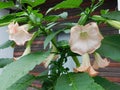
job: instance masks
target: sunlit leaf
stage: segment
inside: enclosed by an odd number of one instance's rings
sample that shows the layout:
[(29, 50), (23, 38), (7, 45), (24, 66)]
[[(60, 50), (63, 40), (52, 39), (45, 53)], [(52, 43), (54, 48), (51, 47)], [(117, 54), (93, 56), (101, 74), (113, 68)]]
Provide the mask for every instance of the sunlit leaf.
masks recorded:
[[(0, 26), (4, 26), (9, 24), (10, 22), (17, 21), (18, 23), (21, 22), (27, 22), (27, 18), (28, 19), (25, 15), (24, 17), (25, 13), (15, 13), (17, 14), (13, 13), (15, 14), (9, 14), (4, 16), (0, 18)], [(21, 16), (23, 17), (20, 17)]]
[(58, 9), (65, 8), (63, 9), (70, 8), (78, 8), (82, 2), (84, 0), (65, 0), (55, 6), (54, 8), (55, 10)]
[(33, 7), (35, 7), (39, 5), (44, 3), (46, 0), (21, 0), (21, 3), (26, 3), (32, 6)]
[(14, 5), (13, 1), (3, 2), (0, 1), (0, 9), (8, 8), (13, 7), (14, 7)]

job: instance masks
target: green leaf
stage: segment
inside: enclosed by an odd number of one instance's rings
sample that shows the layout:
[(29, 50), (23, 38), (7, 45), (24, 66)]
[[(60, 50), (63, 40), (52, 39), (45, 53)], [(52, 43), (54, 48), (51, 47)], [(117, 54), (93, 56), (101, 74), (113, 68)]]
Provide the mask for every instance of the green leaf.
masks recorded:
[(112, 19), (115, 20), (120, 21), (120, 11), (112, 11), (114, 12), (110, 12), (106, 14), (104, 14), (101, 16), (108, 19)]
[(9, 47), (13, 45), (15, 43), (13, 41), (9, 40), (7, 41), (1, 45), (0, 44), (0, 49), (8, 48)]
[(120, 35), (112, 35), (111, 36), (107, 36), (102, 40), (102, 44), (101, 47), (96, 51), (103, 56), (110, 58), (113, 60), (118, 61), (120, 62)]
[[(25, 15), (27, 14), (20, 12), (22, 13), (15, 13), (6, 15), (0, 18), (0, 26), (4, 26), (9, 24), (9, 23), (13, 21), (17, 21), (18, 23), (21, 22), (26, 22), (27, 21), (27, 17)], [(20, 17), (21, 16), (23, 17)]]
[(35, 10), (33, 11), (32, 11), (29, 17), (33, 23), (40, 24), (41, 18), (44, 16), (40, 13), (37, 13), (39, 12)]
[(17, 17), (14, 16), (16, 15), (11, 14), (7, 14), (9, 15), (4, 16), (1, 18), (0, 19), (0, 26), (3, 26), (9, 24), (11, 21), (12, 20)]
[(41, 72), (38, 76), (35, 76), (28, 74), (19, 79), (19, 80), (10, 87), (6, 90), (27, 90), (27, 89), (31, 84), (34, 80), (40, 80), (40, 81), (44, 79), (48, 78), (48, 72), (47, 71), (43, 71), (45, 72)]
[(101, 86), (94, 82), (94, 81), (88, 74), (84, 73), (69, 73), (64, 75), (63, 75), (58, 78), (55, 88), (55, 90), (104, 90)]
[(109, 81), (104, 78), (97, 76), (98, 77), (94, 77), (95, 82), (99, 84), (104, 88), (106, 89), (104, 90), (120, 90), (120, 85), (114, 83)]
[(66, 19), (68, 15), (68, 13), (67, 12), (63, 12), (63, 13), (56, 15), (52, 15), (46, 16), (45, 15), (44, 20), (51, 22), (54, 22), (61, 18)]
[(83, 1), (84, 0), (65, 0), (63, 1), (55, 6), (55, 7), (52, 8), (55, 9), (55, 10), (65, 8), (63, 9), (72, 8), (78, 8)]
[(0, 90), (5, 90), (15, 83), (16, 82), (21, 78), (24, 76), (37, 65), (41, 63), (42, 61), (46, 59), (49, 54), (49, 52), (34, 52), (36, 53), (32, 53), (22, 57), (18, 60), (12, 63), (11, 63), (4, 67), (4, 70), (0, 76)]
[(50, 22), (54, 22), (58, 20), (59, 18), (60, 20), (60, 17), (56, 15), (48, 15), (50, 16), (46, 16), (45, 15), (44, 20)]
[(0, 68), (1, 68), (12, 62), (13, 62), (13, 58), (0, 58)]
[(14, 5), (13, 1), (3, 2), (0, 1), (0, 9), (8, 8), (13, 7), (14, 7)]
[(58, 30), (57, 32), (53, 32), (47, 36), (44, 42), (44, 49), (45, 49), (50, 41), (58, 34), (64, 30)]
[(35, 76), (27, 74), (28, 75), (26, 75), (20, 79), (14, 84), (9, 88), (6, 90), (27, 90), (28, 86), (35, 80)]
[(21, 0), (21, 3), (26, 3), (32, 6), (33, 7), (35, 7), (44, 3), (46, 0)]
[(45, 29), (47, 30), (50, 29), (59, 23), (55, 23), (53, 22), (48, 24), (47, 25)]

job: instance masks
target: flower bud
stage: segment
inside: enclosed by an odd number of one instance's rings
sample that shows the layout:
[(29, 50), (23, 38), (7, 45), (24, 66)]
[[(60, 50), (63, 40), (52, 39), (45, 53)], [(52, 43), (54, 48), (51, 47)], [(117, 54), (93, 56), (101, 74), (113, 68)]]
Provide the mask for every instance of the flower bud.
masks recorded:
[(120, 22), (119, 21), (111, 20), (107, 20), (106, 22), (113, 27), (117, 29), (120, 29)]

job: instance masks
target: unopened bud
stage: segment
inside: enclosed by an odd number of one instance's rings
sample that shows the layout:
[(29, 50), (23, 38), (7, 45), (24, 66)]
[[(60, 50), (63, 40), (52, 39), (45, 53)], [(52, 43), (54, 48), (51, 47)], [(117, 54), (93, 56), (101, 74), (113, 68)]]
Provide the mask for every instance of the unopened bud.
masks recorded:
[(106, 22), (113, 27), (117, 29), (120, 29), (120, 21), (111, 20), (107, 20)]

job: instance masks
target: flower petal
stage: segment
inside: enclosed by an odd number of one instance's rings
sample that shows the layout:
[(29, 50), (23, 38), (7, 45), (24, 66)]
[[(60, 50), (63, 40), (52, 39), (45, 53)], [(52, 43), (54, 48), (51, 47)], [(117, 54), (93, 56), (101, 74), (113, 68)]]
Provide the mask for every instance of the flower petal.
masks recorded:
[(87, 53), (83, 55), (82, 56), (82, 63), (80, 67), (74, 68), (74, 71), (77, 72), (86, 72), (87, 71), (89, 67), (91, 67), (89, 55)]
[(90, 76), (95, 76), (99, 73), (92, 68), (94, 67), (88, 67), (90, 68), (86, 71), (88, 72)]
[(13, 22), (9, 24), (8, 27), (9, 30), (7, 31), (11, 34), (13, 34), (17, 32), (17, 28), (19, 27), (18, 23), (15, 23)]
[(86, 54), (84, 53), (88, 53), (90, 54), (94, 52), (94, 51), (100, 47), (101, 43), (101, 41), (103, 38), (99, 31), (97, 24), (94, 22), (92, 22), (84, 26), (77, 25), (71, 28), (70, 39), (69, 41), (70, 45), (72, 51), (81, 55)]
[(9, 39), (15, 41), (17, 45), (24, 45), (26, 41), (29, 41), (32, 37), (33, 35), (28, 33), (27, 31), (28, 27), (28, 25), (25, 25), (19, 26), (18, 23), (13, 24), (15, 23), (13, 22), (8, 25), (9, 31), (8, 29), (9, 35)]
[(95, 53), (95, 60), (93, 64), (93, 67), (94, 69), (103, 68), (109, 65), (110, 61), (109, 61), (105, 58), (106, 59), (102, 59), (102, 57), (97, 53)]

